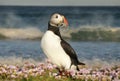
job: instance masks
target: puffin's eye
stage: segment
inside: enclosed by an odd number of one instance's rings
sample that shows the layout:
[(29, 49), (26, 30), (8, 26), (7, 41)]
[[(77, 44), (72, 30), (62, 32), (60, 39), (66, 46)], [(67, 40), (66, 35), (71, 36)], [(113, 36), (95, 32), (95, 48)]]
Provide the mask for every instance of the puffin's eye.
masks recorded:
[(56, 18), (58, 18), (58, 15), (56, 15)]

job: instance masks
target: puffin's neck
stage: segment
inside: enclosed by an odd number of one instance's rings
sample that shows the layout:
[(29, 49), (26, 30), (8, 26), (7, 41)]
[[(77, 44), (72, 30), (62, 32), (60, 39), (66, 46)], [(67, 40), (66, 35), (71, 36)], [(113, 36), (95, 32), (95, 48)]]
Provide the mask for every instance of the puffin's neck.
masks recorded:
[(57, 35), (62, 39), (59, 28), (57, 27), (51, 26), (48, 22), (48, 30), (52, 31), (53, 33)]

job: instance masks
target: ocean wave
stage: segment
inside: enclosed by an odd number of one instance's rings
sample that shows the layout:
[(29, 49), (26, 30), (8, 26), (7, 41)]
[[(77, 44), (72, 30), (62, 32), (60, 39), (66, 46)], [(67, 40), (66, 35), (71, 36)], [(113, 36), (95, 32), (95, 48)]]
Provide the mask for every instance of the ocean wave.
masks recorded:
[[(41, 38), (43, 35), (45, 33), (36, 27), (27, 27), (25, 28), (0, 28), (0, 39), (29, 39), (30, 40), (41, 39)], [(63, 37), (66, 38), (70, 39), (71, 37), (71, 33), (76, 32), (76, 29), (66, 29), (62, 28), (61, 30), (60, 28), (60, 31)]]
[(73, 31), (71, 34), (71, 39), (74, 40), (89, 41), (118, 41), (119, 43), (120, 39), (120, 28), (118, 27), (112, 28), (114, 27), (108, 27), (100, 26), (102, 27), (92, 26), (94, 27), (87, 26), (89, 27), (86, 26), (84, 27), (77, 28), (76, 32)]
[[(40, 30), (40, 29), (36, 27), (32, 27), (18, 28), (2, 28), (4, 27), (0, 28), (0, 39), (30, 39), (28, 40), (34, 39), (32, 40), (37, 39), (41, 39), (42, 35), (43, 37), (44, 32)], [(76, 32), (77, 33), (79, 29), (75, 28), (66, 28), (68, 29), (61, 28), (60, 31), (63, 37), (66, 38), (70, 39), (71, 37), (71, 33)]]
[(32, 39), (41, 38), (41, 37), (43, 34), (44, 33), (39, 30), (41, 29), (30, 27), (28, 28), (0, 28), (0, 35), (10, 39)]
[[(28, 39), (30, 40), (41, 39), (42, 35), (43, 37), (44, 32), (39, 29), (40, 28), (34, 27), (27, 27), (23, 28), (0, 28), (0, 39)], [(88, 31), (92, 32), (90, 31), (96, 31), (94, 32), (99, 31), (105, 31), (103, 32), (111, 31), (111, 33), (117, 33), (115, 32), (119, 33), (120, 29), (120, 27), (114, 27), (116, 28), (111, 27), (97, 26), (89, 26), (85, 25), (87, 26), (81, 26), (77, 28), (72, 27), (64, 28), (60, 28), (60, 30), (62, 37), (67, 39), (71, 39), (76, 36), (73, 35), (73, 34), (77, 35), (76, 34), (80, 36), (79, 34), (81, 31), (90, 32)]]

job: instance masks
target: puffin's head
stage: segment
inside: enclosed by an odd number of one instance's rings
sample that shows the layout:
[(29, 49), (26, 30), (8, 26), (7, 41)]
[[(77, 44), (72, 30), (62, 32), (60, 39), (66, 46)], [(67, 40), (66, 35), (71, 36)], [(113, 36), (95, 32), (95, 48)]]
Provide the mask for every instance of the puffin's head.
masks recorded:
[(57, 13), (56, 13), (52, 15), (50, 19), (50, 22), (49, 22), (51, 26), (58, 27), (67, 27), (68, 26), (68, 22), (66, 18), (64, 16)]

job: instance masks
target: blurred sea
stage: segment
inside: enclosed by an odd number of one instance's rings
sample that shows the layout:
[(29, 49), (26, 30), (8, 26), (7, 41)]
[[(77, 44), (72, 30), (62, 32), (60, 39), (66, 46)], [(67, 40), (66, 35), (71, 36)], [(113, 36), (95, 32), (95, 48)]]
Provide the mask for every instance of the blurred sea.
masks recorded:
[(47, 28), (48, 22), (51, 14), (57, 12), (62, 14), (68, 19), (70, 27), (68, 28), (72, 28), (72, 30), (78, 28), (87, 26), (88, 27), (120, 27), (120, 8), (119, 6), (113, 7), (89, 7), (91, 6), (85, 7), (79, 7), (69, 6), (59, 7), (61, 6), (52, 7), (34, 6), (0, 6), (0, 34), (1, 34), (6, 37), (13, 38), (22, 39), (29, 38), (33, 38), (33, 39), (38, 37), (42, 35), (43, 33)]
[[(62, 14), (68, 19), (70, 26), (70, 28), (75, 29), (86, 26), (89, 27), (103, 27), (103, 28), (107, 27), (111, 27), (115, 28), (116, 27), (120, 27), (120, 7), (88, 7), (75, 7), (71, 6), (67, 7), (59, 7), (61, 6), (53, 7), (33, 6), (0, 6), (0, 34), (12, 38), (21, 39), (28, 38), (32, 38), (42, 36), (43, 32), (48, 29), (47, 28), (48, 22), (51, 14), (57, 12)], [(73, 47), (77, 53), (80, 60), (86, 62), (84, 63), (93, 64), (102, 64), (100, 65), (109, 64), (120, 64), (120, 43), (118, 42), (83, 42), (69, 41), (69, 42)], [(40, 41), (32, 40), (0, 40), (0, 63), (12, 63), (16, 64), (16, 63), (20, 64), (21, 63), (25, 61), (23, 60), (28, 60), (33, 62), (42, 61), (45, 57), (41, 49), (40, 48)]]
[[(84, 62), (88, 65), (93, 66), (101, 66), (108, 65), (106, 66), (119, 65), (120, 63), (120, 43), (118, 42), (83, 42), (77, 41), (79, 42), (73, 41), (68, 41), (74, 49), (75, 50), (80, 61)], [(5, 64), (22, 64), (27, 61), (27, 62), (31, 62), (36, 63), (45, 61), (46, 57), (43, 53), (40, 47), (40, 41), (23, 40), (0, 40), (0, 63)]]
[(91, 6), (85, 7), (59, 7), (50, 7), (32, 6), (0, 6), (0, 27), (4, 27), (9, 28), (13, 27), (14, 28), (23, 28), (31, 26), (33, 27), (37, 27), (44, 31), (45, 27), (46, 29), (47, 23), (51, 14), (57, 12), (65, 15), (67, 18), (69, 22), (71, 27), (78, 27), (83, 25), (96, 26), (103, 25), (101, 26), (108, 27), (108, 26), (115, 27), (120, 27), (120, 7), (89, 7)]

